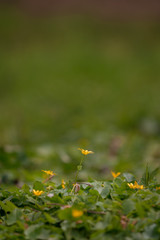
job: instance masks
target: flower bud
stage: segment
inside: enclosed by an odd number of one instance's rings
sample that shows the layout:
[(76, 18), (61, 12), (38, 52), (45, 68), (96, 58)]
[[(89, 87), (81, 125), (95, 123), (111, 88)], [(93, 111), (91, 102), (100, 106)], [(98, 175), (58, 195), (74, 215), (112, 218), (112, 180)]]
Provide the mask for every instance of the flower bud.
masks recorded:
[(79, 192), (80, 188), (80, 184), (76, 183), (75, 186), (75, 193)]

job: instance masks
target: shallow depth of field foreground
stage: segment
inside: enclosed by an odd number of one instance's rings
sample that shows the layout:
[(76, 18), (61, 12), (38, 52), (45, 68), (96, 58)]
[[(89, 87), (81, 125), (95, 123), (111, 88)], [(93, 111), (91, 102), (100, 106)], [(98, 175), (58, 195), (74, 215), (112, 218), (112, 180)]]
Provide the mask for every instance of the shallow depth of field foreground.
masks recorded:
[(77, 149), (81, 151), (82, 156), (76, 172), (75, 179), (67, 181), (63, 179), (59, 182), (54, 180), (57, 174), (51, 170), (42, 170), (40, 175), (44, 174), (44, 178), (40, 178), (29, 185), (25, 184), (21, 187), (17, 187), (10, 190), (1, 187), (0, 203), (1, 211), (0, 239), (93, 239), (159, 239), (160, 233), (160, 184), (156, 181), (156, 176), (159, 171), (158, 168), (151, 172), (147, 165), (144, 173), (141, 179), (137, 180), (136, 176), (130, 173), (124, 173), (111, 171), (111, 179), (102, 181), (91, 179), (88, 181), (78, 181), (78, 176), (83, 167), (83, 162), (87, 160), (87, 156), (94, 152), (82, 149)]
[(154, 0), (149, 5), (147, 0), (144, 8), (141, 0), (131, 6), (126, 0), (121, 4), (115, 5), (109, 1), (91, 1), (85, 1), (80, 3), (72, 1), (45, 1), (39, 0), (13, 1), (0, 1), (0, 151), (0, 240), (160, 240), (160, 40), (159, 3)]

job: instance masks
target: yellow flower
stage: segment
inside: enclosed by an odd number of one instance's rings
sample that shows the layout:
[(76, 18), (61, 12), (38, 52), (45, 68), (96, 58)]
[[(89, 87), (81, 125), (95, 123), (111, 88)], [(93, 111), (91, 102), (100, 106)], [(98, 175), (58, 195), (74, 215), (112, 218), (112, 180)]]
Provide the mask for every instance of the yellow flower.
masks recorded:
[(111, 171), (112, 176), (115, 178), (117, 178), (121, 173), (120, 172), (114, 173), (116, 172)]
[(82, 216), (83, 215), (83, 211), (74, 209), (72, 211), (72, 215), (74, 218), (78, 218)]
[(45, 192), (41, 190), (42, 191), (33, 189), (33, 194), (37, 196), (39, 196)]
[(85, 150), (81, 148), (78, 148), (78, 150), (80, 150), (83, 155), (93, 154), (94, 152), (93, 151)]
[(55, 175), (57, 174), (53, 173), (53, 171), (47, 170), (41, 170), (44, 172), (48, 175)]
[(64, 180), (62, 178), (62, 184), (61, 184), (63, 189), (65, 189), (65, 184), (66, 184)]
[(132, 189), (144, 189), (144, 186), (143, 185), (139, 185), (137, 182), (136, 180), (134, 184), (132, 183), (128, 183), (128, 186)]
[(142, 185), (138, 185), (138, 189), (144, 189), (144, 186)]
[(160, 187), (156, 187), (156, 190), (160, 190)]
[(128, 183), (128, 185), (131, 189), (135, 189), (135, 185), (134, 187), (133, 183)]
[(144, 186), (143, 185), (139, 185), (135, 180), (135, 183), (134, 184), (135, 188), (140, 189), (144, 189)]

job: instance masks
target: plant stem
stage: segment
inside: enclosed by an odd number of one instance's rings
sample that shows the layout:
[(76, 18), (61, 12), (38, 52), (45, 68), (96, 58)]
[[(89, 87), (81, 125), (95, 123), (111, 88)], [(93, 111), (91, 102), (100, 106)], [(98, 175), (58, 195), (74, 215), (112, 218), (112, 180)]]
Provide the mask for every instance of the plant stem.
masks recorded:
[(52, 175), (48, 178), (43, 181), (43, 183), (47, 183), (46, 182), (51, 180), (55, 175), (54, 173), (53, 175)]
[(80, 171), (82, 168), (83, 163), (84, 159), (84, 156), (82, 156), (80, 163), (77, 167), (77, 171), (75, 179), (75, 184), (77, 181), (78, 175)]

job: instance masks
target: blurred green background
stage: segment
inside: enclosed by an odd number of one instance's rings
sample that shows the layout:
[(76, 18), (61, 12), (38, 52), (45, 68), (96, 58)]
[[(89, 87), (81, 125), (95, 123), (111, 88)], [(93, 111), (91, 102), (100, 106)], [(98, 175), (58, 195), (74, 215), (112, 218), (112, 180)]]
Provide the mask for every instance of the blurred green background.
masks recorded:
[(59, 173), (63, 172), (67, 175), (74, 172), (80, 157), (76, 147), (83, 147), (95, 151), (95, 155), (90, 157), (89, 161), (85, 163), (85, 169), (81, 174), (81, 178), (87, 179), (88, 176), (96, 176), (105, 180), (111, 169), (122, 171), (131, 171), (140, 174), (144, 169), (146, 161), (150, 161), (152, 166), (159, 166), (160, 150), (159, 138), (160, 130), (160, 26), (159, 21), (110, 21), (81, 14), (67, 14), (52, 16), (34, 16), (10, 7), (5, 7), (0, 9), (0, 30), (1, 34), (0, 41), (0, 109), (1, 115), (0, 119), (1, 171), (11, 168), (11, 174), (18, 169), (31, 168), (31, 162), (34, 170), (42, 167), (51, 168), (56, 166)]

